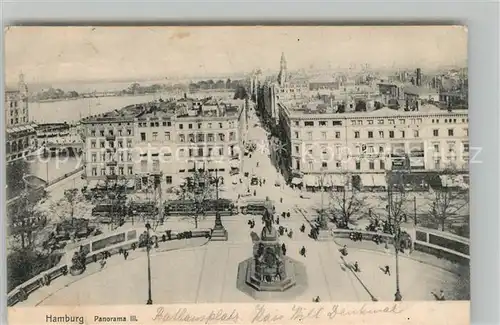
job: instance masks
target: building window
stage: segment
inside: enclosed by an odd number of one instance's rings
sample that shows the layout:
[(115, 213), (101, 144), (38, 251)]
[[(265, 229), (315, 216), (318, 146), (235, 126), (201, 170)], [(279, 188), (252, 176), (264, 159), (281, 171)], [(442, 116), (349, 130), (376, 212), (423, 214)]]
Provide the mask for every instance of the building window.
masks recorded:
[(166, 141), (170, 141), (171, 140), (170, 136), (170, 132), (166, 132), (164, 133), (165, 139)]
[(212, 128), (212, 123), (209, 122), (208, 124), (208, 128)]
[(439, 135), (439, 130), (438, 129), (434, 129), (433, 131), (433, 135), (434, 137), (438, 137)]
[(384, 138), (384, 131), (379, 131), (379, 136), (380, 138)]
[(105, 168), (101, 168), (100, 173), (101, 177), (102, 176), (106, 175), (106, 169)]
[(127, 148), (131, 148), (132, 146), (132, 140), (127, 140)]
[(327, 162), (322, 162), (322, 168), (327, 168), (328, 166)]
[(96, 148), (96, 141), (91, 141), (91, 148)]
[(104, 148), (105, 146), (105, 141), (100, 141), (100, 148)]
[(382, 160), (380, 160), (379, 165), (380, 165), (380, 169), (383, 170), (385, 170), (385, 162)]
[(298, 139), (299, 137), (299, 132), (294, 132), (295, 139)]
[(369, 168), (370, 170), (374, 170), (375, 168), (375, 166), (374, 161), (369, 161)]
[(195, 138), (194, 134), (188, 134), (188, 141), (192, 143), (195, 142)]
[(179, 124), (179, 129), (183, 129), (183, 124), (181, 124), (183, 123)]
[(448, 136), (454, 136), (454, 130), (452, 129), (448, 129)]
[(104, 136), (105, 133), (104, 130), (100, 130), (100, 136)]
[(96, 136), (96, 132), (97, 131), (93, 130), (89, 133), (91, 133), (91, 136), (95, 137)]
[(313, 161), (308, 161), (308, 168), (309, 170), (313, 170)]
[(441, 164), (440, 162), (440, 158), (438, 157), (434, 159), (434, 164), (436, 169), (439, 169)]
[(383, 125), (384, 124), (384, 120), (383, 119), (379, 119), (378, 122), (379, 125)]
[(295, 121), (295, 126), (299, 126), (299, 121)]
[(464, 130), (465, 136), (469, 137), (467, 136), (469, 136), (468, 128), (465, 128)]
[(131, 129), (127, 129), (127, 135), (131, 135), (132, 133)]
[(153, 141), (156, 141), (158, 136), (158, 132), (153, 132), (152, 135)]
[(354, 137), (357, 138), (361, 137), (360, 136), (360, 132), (359, 131), (355, 131), (354, 133)]
[(340, 132), (336, 131), (338, 132), (335, 132), (335, 137), (336, 139), (340, 139), (341, 135)]
[(203, 157), (204, 151), (203, 153), (203, 148), (198, 148), (198, 155), (199, 157)]
[(190, 129), (194, 128), (193, 127), (193, 126), (190, 122), (188, 125), (189, 130)]
[(394, 138), (394, 131), (389, 131), (389, 138)]
[(314, 121), (305, 121), (304, 124), (305, 127), (313, 127), (314, 125)]
[(319, 126), (327, 126), (327, 122), (325, 121), (319, 121)]
[(361, 169), (361, 165), (360, 161), (356, 161), (355, 165), (356, 169), (356, 170), (360, 170)]
[(119, 173), (119, 175), (124, 175), (124, 168), (123, 167), (119, 167), (118, 169)]
[(223, 123), (221, 122), (219, 122), (219, 128), (223, 129), (221, 128), (223, 128)]
[(295, 153), (298, 154), (299, 154), (299, 146), (295, 146), (294, 149), (295, 147)]
[(395, 120), (393, 119), (389, 119), (388, 122), (390, 124), (395, 124)]
[(321, 132), (322, 138), (324, 140), (328, 139), (327, 138), (327, 133), (325, 132)]
[[(230, 132), (229, 135), (229, 141), (234, 141), (235, 139), (235, 134), (234, 132)], [(203, 138), (203, 135), (202, 136)]]
[(405, 119), (399, 119), (399, 124), (405, 124)]
[(312, 132), (308, 132), (307, 134), (308, 136), (308, 140), (312, 140), (313, 138), (313, 133)]
[(368, 120), (368, 124), (371, 125), (373, 124), (373, 120)]
[(185, 135), (183, 134), (179, 134), (179, 142), (183, 142), (181, 143), (185, 142)]
[(92, 168), (92, 176), (97, 176), (97, 168), (93, 167), (95, 168)]
[(405, 138), (405, 131), (401, 131), (401, 138)]
[(219, 148), (219, 156), (223, 156), (224, 155), (224, 151), (223, 148)]
[(172, 184), (172, 176), (166, 176), (166, 184)]
[(413, 133), (414, 133), (414, 137), (417, 138), (419, 137), (419, 130), (414, 130)]
[(141, 141), (144, 141), (142, 142), (146, 141), (146, 133), (142, 132), (141, 134), (140, 132)]
[(185, 155), (185, 149), (180, 149), (179, 152), (179, 157), (184, 157)]
[(339, 168), (341, 168), (341, 162), (339, 161), (336, 162), (336, 167)]
[(463, 145), (463, 149), (465, 153), (468, 153), (469, 151), (469, 144), (468, 142), (464, 142)]
[(213, 142), (214, 140), (214, 135), (210, 133), (208, 134), (207, 135), (207, 141), (209, 142)]
[(368, 131), (368, 138), (373, 138), (373, 131)]
[(221, 142), (225, 141), (225, 134), (221, 133), (218, 134), (219, 140), (219, 141), (223, 141)]
[(434, 149), (435, 152), (439, 152), (439, 147), (440, 149), (439, 144), (436, 143), (433, 145)]
[(131, 175), (133, 174), (133, 167), (129, 166), (128, 169), (128, 174)]

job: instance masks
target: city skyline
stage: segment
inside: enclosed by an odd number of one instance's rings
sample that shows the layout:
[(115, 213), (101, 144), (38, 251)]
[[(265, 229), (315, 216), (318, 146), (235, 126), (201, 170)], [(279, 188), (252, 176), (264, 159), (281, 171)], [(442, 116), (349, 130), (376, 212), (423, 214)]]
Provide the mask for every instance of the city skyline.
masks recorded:
[[(277, 70), (281, 52), (286, 53), (289, 70), (346, 68), (368, 64), (372, 69), (401, 69), (417, 67), (433, 70), (443, 65), (467, 66), (467, 29), (462, 26), (366, 26), (296, 27), (282, 26), (200, 27), (13, 27), (6, 32), (6, 85), (15, 83), (20, 72), (25, 73), (27, 83), (51, 83), (79, 81), (144, 79), (153, 78), (186, 78), (198, 76), (232, 75), (236, 73), (248, 73), (255, 69)], [(30, 53), (40, 53), (34, 58)]]

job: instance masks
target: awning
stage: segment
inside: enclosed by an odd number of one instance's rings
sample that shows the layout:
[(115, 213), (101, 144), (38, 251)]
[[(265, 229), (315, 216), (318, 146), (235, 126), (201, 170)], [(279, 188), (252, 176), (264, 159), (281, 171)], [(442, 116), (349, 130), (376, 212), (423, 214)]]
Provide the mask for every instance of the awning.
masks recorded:
[(341, 187), (345, 187), (347, 183), (346, 178), (346, 176), (341, 174), (332, 174), (331, 177), (332, 186)]
[(294, 177), (291, 182), (293, 185), (297, 185), (302, 184), (303, 181), (302, 178)]
[(311, 186), (313, 187), (318, 186), (318, 179), (313, 175), (304, 175), (304, 177), (303, 179), (306, 186)]
[(441, 183), (442, 187), (459, 187), (463, 188), (466, 184), (464, 181), (463, 177), (460, 175), (440, 175)]
[(375, 174), (373, 178), (373, 182), (375, 187), (387, 187), (387, 182), (385, 176), (386, 175), (376, 174)]
[(386, 187), (387, 185), (385, 177), (385, 175), (379, 174), (361, 174), (360, 177), (362, 185), (362, 186), (367, 187)]
[(89, 180), (88, 183), (88, 187), (91, 188), (95, 188), (97, 186), (98, 182), (98, 180)]

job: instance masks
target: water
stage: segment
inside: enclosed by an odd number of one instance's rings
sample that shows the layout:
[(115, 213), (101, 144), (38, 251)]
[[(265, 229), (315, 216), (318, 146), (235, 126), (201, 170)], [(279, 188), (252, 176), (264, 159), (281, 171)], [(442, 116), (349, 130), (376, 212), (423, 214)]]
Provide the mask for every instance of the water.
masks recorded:
[(172, 96), (172, 94), (159, 94), (155, 94), (136, 96), (105, 97), (99, 98), (82, 98), (74, 100), (68, 100), (52, 102), (44, 102), (40, 103), (34, 102), (30, 104), (29, 108), (30, 120), (38, 123), (75, 122), (86, 116), (99, 114), (122, 108), (129, 105), (148, 102), (162, 97), (167, 98)]
[(29, 172), (34, 175), (46, 181), (52, 181), (55, 179), (73, 171), (82, 166), (81, 157), (40, 157), (29, 162)]

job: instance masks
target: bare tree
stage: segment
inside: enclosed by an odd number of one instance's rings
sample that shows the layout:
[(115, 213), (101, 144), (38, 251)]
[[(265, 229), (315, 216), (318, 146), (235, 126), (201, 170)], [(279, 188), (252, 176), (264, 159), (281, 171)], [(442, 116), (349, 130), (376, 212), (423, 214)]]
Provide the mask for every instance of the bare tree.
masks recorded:
[(395, 230), (398, 230), (402, 221), (407, 218), (407, 214), (406, 207), (407, 207), (408, 195), (406, 178), (407, 172), (404, 170), (400, 171), (394, 172), (389, 173), (387, 177), (388, 191), (387, 207), (388, 213), (388, 220), (389, 224), (394, 225)]
[(198, 228), (199, 217), (205, 215), (207, 205), (207, 201), (214, 199), (215, 192), (213, 179), (208, 172), (195, 170), (190, 178), (188, 178), (186, 183), (183, 187), (182, 185), (181, 198), (183, 200), (192, 202), (193, 208), (189, 210), (189, 217), (193, 218), (195, 223), (195, 228)]
[(445, 231), (446, 222), (450, 217), (454, 216), (463, 208), (468, 205), (468, 191), (460, 186), (456, 181), (458, 175), (456, 171), (452, 169), (446, 169), (442, 175), (443, 176), (441, 188), (433, 190), (433, 195), (429, 210), (431, 216), (439, 225), (442, 231)]
[(352, 218), (360, 214), (360, 213), (365, 206), (365, 199), (361, 196), (359, 191), (354, 188), (349, 189), (349, 181), (347, 175), (344, 175), (345, 181), (345, 186), (343, 190), (339, 191), (334, 190), (330, 191), (330, 207), (334, 215), (335, 216), (339, 216), (342, 221), (344, 222), (346, 227), (348, 226)]

